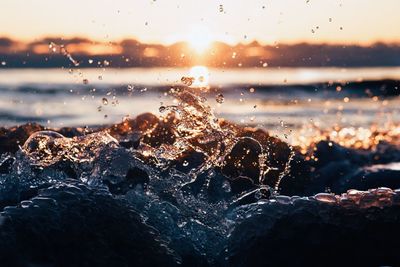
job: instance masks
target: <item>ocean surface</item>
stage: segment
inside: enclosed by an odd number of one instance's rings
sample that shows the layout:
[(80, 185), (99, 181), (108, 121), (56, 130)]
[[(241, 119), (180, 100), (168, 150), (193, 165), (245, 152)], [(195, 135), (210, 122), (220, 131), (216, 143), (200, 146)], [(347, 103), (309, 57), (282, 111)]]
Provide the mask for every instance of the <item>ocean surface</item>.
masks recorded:
[[(134, 117), (145, 112), (159, 113), (160, 106), (174, 103), (167, 92), (173, 86), (183, 86), (181, 78), (185, 76), (204, 75), (210, 90), (202, 93), (217, 115), (237, 123), (262, 126), (272, 131), (283, 124), (293, 129), (297, 129), (312, 124), (322, 128), (337, 126), (367, 127), (373, 124), (383, 125), (395, 121), (399, 121), (399, 111), (400, 101), (396, 94), (397, 86), (396, 82), (400, 80), (400, 67), (371, 68), (268, 68), (230, 69), (213, 69), (201, 68), (200, 73), (187, 68), (81, 69), (0, 69), (0, 125), (5, 126), (17, 125), (34, 121), (51, 127), (107, 125), (120, 122), (126, 117)], [(216, 101), (216, 96), (222, 98), (223, 104)]]

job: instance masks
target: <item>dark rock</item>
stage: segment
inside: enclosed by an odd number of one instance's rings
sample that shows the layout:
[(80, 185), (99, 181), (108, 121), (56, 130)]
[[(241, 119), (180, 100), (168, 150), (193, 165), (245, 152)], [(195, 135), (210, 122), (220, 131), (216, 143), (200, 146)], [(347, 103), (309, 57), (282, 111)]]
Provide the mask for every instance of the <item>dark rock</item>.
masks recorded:
[(256, 188), (257, 187), (254, 183), (253, 180), (246, 177), (237, 177), (237, 178), (230, 181), (231, 191), (234, 195), (242, 193)]
[[(11, 172), (13, 163), (15, 162), (15, 158), (11, 156), (7, 155), (3, 157), (0, 157), (0, 174), (9, 174)], [(3, 155), (5, 155), (4, 153)]]
[(381, 187), (385, 187), (393, 189), (397, 189), (400, 188), (400, 170), (380, 169), (373, 170), (365, 168), (367, 169), (361, 169), (356, 173), (353, 176), (349, 177), (342, 181), (339, 181), (340, 185), (337, 191), (341, 193), (345, 192), (350, 189), (362, 190), (364, 191), (369, 189)]
[(311, 182), (311, 178), (313, 174), (312, 169), (310, 162), (305, 160), (304, 156), (297, 152), (296, 152), (290, 164), (290, 172), (283, 177), (279, 185), (279, 193), (283, 195), (290, 196), (296, 195), (301, 196), (307, 196), (307, 189)]
[(141, 135), (135, 132), (134, 133), (128, 134), (122, 138), (120, 138), (119, 143), (122, 147), (129, 149), (134, 148), (132, 149), (136, 149), (139, 147), (140, 143)]
[(81, 184), (71, 182), (67, 184), (59, 184), (43, 191), (39, 196), (23, 204), (24, 208), (19, 206), (7, 208), (1, 216), (0, 235), (0, 259), (3, 266), (143, 266), (177, 266), (176, 260), (160, 240), (156, 231), (142, 222), (139, 215), (123, 203), (104, 193), (101, 189), (91, 188)]
[(190, 151), (184, 151), (180, 157), (176, 160), (175, 160), (173, 164), (177, 170), (186, 173), (193, 169), (197, 169), (199, 167), (204, 163), (206, 158), (204, 154), (193, 150), (188, 150)]
[(15, 153), (19, 148), (19, 146), (22, 146), (31, 134), (35, 132), (44, 130), (44, 127), (35, 123), (29, 123), (24, 125), (10, 128), (11, 129), (0, 128), (0, 155), (4, 153)]
[(68, 138), (78, 137), (79, 136), (83, 136), (85, 133), (85, 131), (81, 128), (64, 127), (58, 130), (57, 131), (57, 132)]
[(332, 162), (339, 161), (348, 161), (353, 164), (362, 165), (368, 163), (368, 157), (358, 151), (343, 147), (333, 142), (325, 141), (320, 141), (316, 146), (315, 150), (314, 155), (318, 160), (316, 164), (315, 164), (317, 168), (322, 167)]
[(175, 116), (168, 116), (162, 120), (159, 120), (157, 124), (149, 131), (145, 134), (143, 136), (143, 142), (153, 147), (158, 147), (163, 144), (169, 144), (171, 145), (175, 142), (176, 138), (174, 133), (173, 126), (175, 120)]
[(315, 172), (307, 189), (307, 194), (310, 195), (315, 194), (329, 190), (335, 193), (341, 193), (343, 189), (341, 185), (347, 180), (351, 179), (351, 176), (357, 172), (359, 168), (347, 160), (341, 161), (333, 161), (326, 164)]
[(259, 184), (260, 169), (259, 162), (259, 156), (262, 152), (262, 149), (257, 141), (251, 138), (245, 137), (236, 143), (229, 154), (225, 157), (223, 166), (221, 170), (223, 174), (232, 179), (238, 178), (239, 176), (246, 177), (252, 180), (254, 184)]
[(373, 208), (365, 210), (355, 209), (351, 210), (326, 204), (322, 204), (308, 200), (298, 207), (291, 205), (266, 205), (260, 214), (249, 217), (237, 226), (231, 235), (226, 249), (221, 258), (227, 260), (226, 266), (360, 266), (396, 266), (400, 264), (400, 256), (398, 252), (398, 240), (400, 236), (400, 230), (398, 226), (400, 222), (400, 206), (381, 209)]

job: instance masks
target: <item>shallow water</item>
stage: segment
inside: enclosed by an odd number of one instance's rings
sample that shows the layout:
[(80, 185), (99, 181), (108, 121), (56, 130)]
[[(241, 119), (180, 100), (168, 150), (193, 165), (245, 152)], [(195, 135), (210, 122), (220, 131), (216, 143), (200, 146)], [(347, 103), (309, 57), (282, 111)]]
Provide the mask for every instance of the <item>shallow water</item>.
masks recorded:
[[(256, 68), (252, 69), (209, 69), (209, 82), (211, 89), (205, 95), (217, 115), (231, 121), (245, 125), (257, 125), (283, 136), (282, 126), (294, 131), (311, 125), (318, 128), (343, 127), (369, 127), (373, 124), (383, 127), (389, 123), (399, 121), (399, 97), (379, 91), (380, 87), (387, 86), (383, 79), (400, 80), (400, 68), (353, 68), (349, 69), (329, 68)], [(52, 127), (94, 125), (106, 125), (119, 122), (127, 116), (133, 117), (144, 112), (159, 113), (159, 106), (173, 103), (173, 97), (164, 94), (172, 86), (182, 86), (180, 78), (190, 73), (189, 69), (166, 68), (138, 69), (87, 69), (70, 71), (66, 69), (12, 69), (0, 71), (0, 125), (10, 126), (34, 121)], [(334, 84), (343, 85), (347, 82), (357, 82), (348, 86), (339, 93)], [(213, 100), (219, 94), (223, 94), (224, 102), (220, 104)], [(330, 89), (325, 87), (327, 83), (333, 84)], [(373, 84), (365, 81), (378, 81)], [(373, 90), (368, 94), (363, 92)]]

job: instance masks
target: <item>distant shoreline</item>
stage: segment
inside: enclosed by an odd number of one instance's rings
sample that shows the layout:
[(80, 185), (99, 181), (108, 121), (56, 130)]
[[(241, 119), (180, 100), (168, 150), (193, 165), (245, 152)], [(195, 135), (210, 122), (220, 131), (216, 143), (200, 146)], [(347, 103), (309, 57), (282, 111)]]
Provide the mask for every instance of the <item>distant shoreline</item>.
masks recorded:
[(330, 44), (312, 44), (308, 43), (263, 45), (255, 41), (248, 44), (238, 44), (234, 46), (219, 42), (212, 43), (209, 48), (200, 53), (195, 51), (188, 43), (182, 42), (166, 46), (142, 43), (132, 39), (123, 40), (119, 42), (105, 43), (94, 42), (88, 39), (76, 38), (67, 39), (53, 38), (48, 38), (26, 43), (0, 37), (0, 68), (44, 68), (77, 67), (81, 68), (100, 67), (130, 68), (135, 67), (185, 67), (197, 65), (205, 65), (209, 67), (227, 67), (231, 68), (260, 67), (343, 67), (349, 68), (356, 67), (369, 67), (400, 66), (400, 44), (375, 43), (369, 46)]

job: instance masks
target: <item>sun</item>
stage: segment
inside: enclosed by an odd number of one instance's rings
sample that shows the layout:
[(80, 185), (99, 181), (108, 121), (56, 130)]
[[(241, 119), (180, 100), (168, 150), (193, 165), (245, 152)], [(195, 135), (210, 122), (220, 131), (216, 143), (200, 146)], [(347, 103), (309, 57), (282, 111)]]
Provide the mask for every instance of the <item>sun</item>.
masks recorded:
[(202, 27), (194, 27), (190, 32), (186, 38), (190, 46), (198, 53), (204, 53), (210, 46), (213, 40), (212, 39), (210, 32), (206, 28)]
[(189, 75), (194, 79), (192, 85), (190, 86), (195, 87), (204, 88), (208, 86), (209, 84), (209, 71), (207, 67), (203, 66), (195, 66), (191, 68), (190, 71)]

